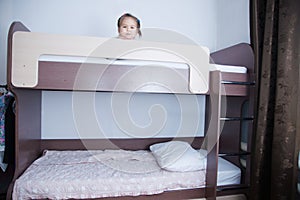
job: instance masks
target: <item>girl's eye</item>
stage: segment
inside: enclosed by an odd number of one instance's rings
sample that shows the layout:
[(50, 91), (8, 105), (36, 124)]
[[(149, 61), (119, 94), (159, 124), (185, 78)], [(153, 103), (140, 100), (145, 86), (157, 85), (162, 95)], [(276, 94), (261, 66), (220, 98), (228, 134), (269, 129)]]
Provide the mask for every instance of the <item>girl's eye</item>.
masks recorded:
[(132, 28), (131, 26), (131, 29), (135, 29), (134, 25)]
[(122, 28), (126, 28), (126, 26), (122, 26)]

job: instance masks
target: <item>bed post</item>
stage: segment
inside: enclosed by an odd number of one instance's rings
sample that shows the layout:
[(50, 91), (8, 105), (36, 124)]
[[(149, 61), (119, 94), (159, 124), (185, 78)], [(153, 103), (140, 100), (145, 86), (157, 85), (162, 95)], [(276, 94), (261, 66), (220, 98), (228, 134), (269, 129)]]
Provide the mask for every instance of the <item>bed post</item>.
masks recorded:
[(205, 197), (209, 200), (215, 200), (217, 193), (217, 179), (218, 161), (219, 143), (220, 129), (221, 95), (221, 75), (220, 71), (214, 71), (210, 73), (210, 79), (209, 83), (210, 87), (209, 91), (210, 101), (209, 100), (210, 106), (210, 110), (209, 125), (206, 136), (205, 141), (206, 148), (208, 152), (207, 159), (206, 185), (205, 192)]
[(7, 194), (7, 199), (11, 199), (13, 187), (15, 181), (34, 160), (39, 156), (40, 152), (41, 126), (41, 90), (35, 90), (19, 89), (14, 87), (11, 81), (12, 67), (12, 58), (13, 52), (12, 48), (13, 38), (14, 33), (18, 31), (30, 31), (22, 23), (18, 22), (14, 22), (11, 26), (9, 31), (8, 38), (7, 70), (7, 82), (9, 90), (14, 94), (16, 103), (15, 136), (15, 168), (13, 180), (9, 187)]

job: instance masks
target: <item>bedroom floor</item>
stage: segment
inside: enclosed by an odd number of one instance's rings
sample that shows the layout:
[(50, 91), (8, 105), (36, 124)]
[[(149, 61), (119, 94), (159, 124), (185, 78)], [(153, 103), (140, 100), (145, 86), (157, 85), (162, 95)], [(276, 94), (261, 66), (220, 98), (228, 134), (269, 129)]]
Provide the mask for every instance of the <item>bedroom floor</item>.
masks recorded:
[[(243, 195), (231, 195), (227, 196), (217, 197), (217, 200), (247, 200), (247, 198)], [(195, 200), (205, 200), (205, 198), (200, 198), (202, 199), (192, 199)]]

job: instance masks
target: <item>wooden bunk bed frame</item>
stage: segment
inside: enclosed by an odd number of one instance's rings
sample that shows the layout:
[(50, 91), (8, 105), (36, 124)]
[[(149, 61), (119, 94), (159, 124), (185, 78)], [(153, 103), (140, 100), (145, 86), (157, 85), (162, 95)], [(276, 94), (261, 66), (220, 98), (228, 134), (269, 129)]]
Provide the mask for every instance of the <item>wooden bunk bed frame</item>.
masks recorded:
[[(16, 32), (30, 32), (21, 22), (14, 22), (11, 26), (8, 37), (8, 71), (7, 73), (9, 90), (15, 95), (16, 103), (16, 148), (14, 176), (7, 195), (7, 199), (11, 198), (14, 182), (25, 170), (33, 161), (40, 157), (44, 149), (69, 150), (73, 150), (86, 149), (86, 144), (93, 149), (110, 149), (116, 147), (123, 149), (132, 150), (148, 149), (151, 144), (173, 140), (175, 138), (147, 138), (125, 139), (86, 139), (82, 140), (76, 139), (68, 139), (60, 140), (56, 139), (50, 140), (41, 139), (41, 99), (43, 90), (74, 90), (74, 83), (75, 79), (74, 74), (78, 69), (78, 64), (70, 64), (72, 65), (61, 69), (61, 64), (55, 65), (50, 69), (47, 62), (40, 61), (39, 66), (37, 84), (31, 87), (14, 84), (12, 79), (13, 59), (13, 37)], [(209, 94), (207, 96), (209, 100), (207, 117), (211, 119), (209, 124), (206, 125), (206, 130), (209, 136), (206, 141), (201, 137), (193, 138), (192, 146), (199, 149), (205, 141), (207, 148), (211, 149), (208, 156), (206, 179), (206, 188), (184, 190), (165, 192), (161, 194), (150, 196), (126, 197), (122, 197), (122, 199), (187, 199), (203, 197), (210, 199), (215, 199), (218, 195), (237, 194), (247, 194), (249, 183), (249, 167), (244, 171), (243, 180), (244, 184), (227, 187), (217, 187), (217, 159), (219, 152), (219, 141), (220, 143), (220, 151), (228, 155), (239, 149), (240, 141), (235, 141), (228, 139), (228, 134), (232, 135), (233, 129), (236, 132), (233, 137), (240, 138), (240, 132), (236, 131), (236, 127), (227, 126), (225, 121), (220, 141), (218, 139), (220, 135), (220, 120), (222, 111), (220, 108), (222, 95), (228, 98), (227, 102), (228, 106), (234, 105), (231, 110), (227, 110), (227, 115), (240, 115), (240, 106), (254, 94), (249, 89), (247, 85), (254, 82), (253, 56), (251, 48), (248, 44), (240, 44), (233, 47), (211, 54), (212, 61), (219, 64), (227, 64), (247, 67), (248, 73), (244, 74), (222, 73), (218, 71), (210, 72)], [(92, 91), (108, 91), (110, 89), (92, 88)], [(89, 90), (90, 86), (84, 86), (78, 90), (86, 91)], [(228, 159), (240, 166), (238, 159)], [(189, 93), (189, 91), (180, 89), (177, 93)], [(249, 136), (248, 148), (251, 146), (251, 133)], [(191, 138), (179, 138), (179, 140), (191, 141)], [(221, 89), (221, 80), (224, 84), (225, 92)], [(247, 165), (250, 166), (250, 159), (248, 155), (247, 161)], [(159, 93), (166, 93), (169, 91), (160, 91)], [(121, 199), (117, 197), (108, 199)]]

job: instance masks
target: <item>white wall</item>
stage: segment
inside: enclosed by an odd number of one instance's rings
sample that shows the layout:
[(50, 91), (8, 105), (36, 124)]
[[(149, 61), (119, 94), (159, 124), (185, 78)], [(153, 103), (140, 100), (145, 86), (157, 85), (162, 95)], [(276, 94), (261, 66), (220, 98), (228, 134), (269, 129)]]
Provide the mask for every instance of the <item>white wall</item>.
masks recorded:
[[(50, 33), (107, 37), (115, 37), (117, 34), (116, 22), (119, 16), (125, 12), (129, 12), (135, 15), (141, 19), (142, 25), (143, 39), (150, 40), (185, 43), (196, 43), (203, 46), (207, 46), (212, 52), (241, 42), (249, 42), (249, 0), (150, 0), (50, 0), (0, 0), (0, 84), (6, 84), (6, 67), (7, 35), (10, 24), (14, 21), (20, 21), (29, 28), (32, 32), (46, 32)], [(68, 93), (63, 93), (43, 92), (43, 137), (48, 138), (56, 137), (67, 138), (79, 137), (73, 134), (77, 128), (73, 120), (72, 96)], [(171, 113), (171, 117), (167, 118), (171, 122), (167, 122), (167, 126), (172, 128), (172, 124), (180, 123), (178, 116)], [(55, 129), (57, 135), (51, 135), (53, 129)], [(138, 109), (144, 109), (142, 102)], [(176, 104), (176, 97), (171, 103)], [(166, 128), (167, 132), (173, 130)], [(114, 124), (109, 124), (106, 126), (111, 126)], [(172, 118), (173, 115), (176, 119)]]
[(217, 15), (217, 28), (216, 32), (217, 34), (217, 40), (216, 49), (218, 49), (230, 46), (238, 41), (244, 41), (250, 44), (250, 33), (249, 20), (250, 22), (249, 15), (249, 2), (244, 0), (217, 0), (217, 10), (219, 11)]
[(204, 135), (205, 121), (205, 95), (200, 95), (157, 94), (135, 93), (116, 93), (70, 92), (48, 91), (43, 93), (43, 106), (42, 121), (42, 138), (49, 139), (57, 138), (61, 139), (80, 138), (116, 138), (139, 137), (191, 137)]

